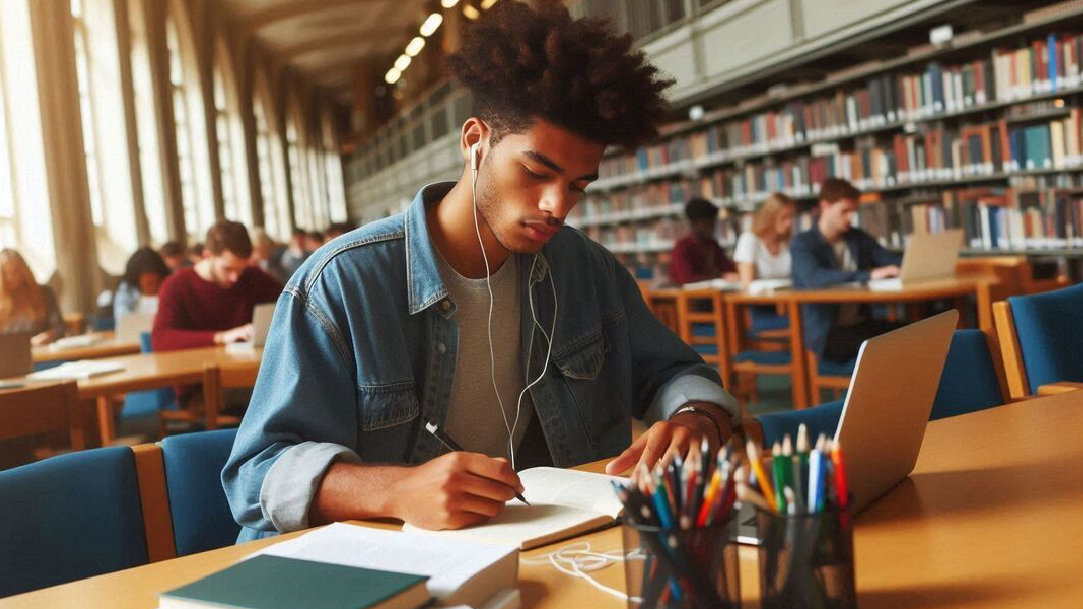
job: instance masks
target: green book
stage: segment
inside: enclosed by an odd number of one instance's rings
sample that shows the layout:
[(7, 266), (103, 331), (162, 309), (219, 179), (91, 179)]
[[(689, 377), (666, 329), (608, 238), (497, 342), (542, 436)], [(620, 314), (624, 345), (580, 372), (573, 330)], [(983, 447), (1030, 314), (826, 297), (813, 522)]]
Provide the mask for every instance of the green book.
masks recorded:
[(159, 609), (237, 608), (242, 609), (415, 609), (431, 600), (426, 586), (427, 576), (414, 575), (266, 555), (259, 555), (212, 574), (193, 583), (162, 594), (159, 600)]

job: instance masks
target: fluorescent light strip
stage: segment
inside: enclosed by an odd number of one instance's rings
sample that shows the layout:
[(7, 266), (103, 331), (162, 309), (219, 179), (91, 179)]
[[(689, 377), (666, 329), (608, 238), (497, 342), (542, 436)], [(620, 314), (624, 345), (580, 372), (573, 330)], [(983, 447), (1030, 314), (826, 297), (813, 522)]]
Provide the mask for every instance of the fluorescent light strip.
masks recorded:
[(419, 36), (412, 39), (405, 48), (405, 56), (414, 57), (425, 47), (425, 39)]
[(420, 34), (424, 37), (431, 36), (440, 26), (443, 20), (442, 14), (437, 13), (433, 13), (424, 21), (420, 28)]

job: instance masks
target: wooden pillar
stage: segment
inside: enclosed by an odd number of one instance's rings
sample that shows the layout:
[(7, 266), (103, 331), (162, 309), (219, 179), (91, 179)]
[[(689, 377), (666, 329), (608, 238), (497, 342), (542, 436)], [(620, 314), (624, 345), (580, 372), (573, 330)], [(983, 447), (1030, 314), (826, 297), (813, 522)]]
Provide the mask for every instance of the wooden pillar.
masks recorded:
[(95, 305), (95, 297), (102, 282), (97, 269), (97, 251), (91, 211), (79, 104), (72, 22), (69, 3), (64, 0), (39, 0), (30, 3), (30, 17), (35, 53), (45, 161), (55, 248), (56, 266), (61, 282), (58, 296), (62, 310), (71, 313), (92, 311)]
[(250, 39), (238, 41), (234, 48), (236, 52), (236, 66), (238, 77), (238, 104), (244, 137), (245, 156), (247, 167), (247, 178), (251, 195), (252, 215), (254, 227), (265, 227), (265, 222), (263, 198), (272, 194), (262, 192), (258, 151), (258, 135), (254, 109), (256, 90), (256, 61), (254, 45)]
[(145, 205), (141, 160), (139, 152), (138, 123), (134, 99), (134, 84), (131, 61), (131, 30), (128, 0), (114, 0), (113, 4), (119, 63), (119, 76), (122, 90), (123, 110), (127, 136), (129, 169), (137, 238), (141, 246), (149, 245), (152, 241)]

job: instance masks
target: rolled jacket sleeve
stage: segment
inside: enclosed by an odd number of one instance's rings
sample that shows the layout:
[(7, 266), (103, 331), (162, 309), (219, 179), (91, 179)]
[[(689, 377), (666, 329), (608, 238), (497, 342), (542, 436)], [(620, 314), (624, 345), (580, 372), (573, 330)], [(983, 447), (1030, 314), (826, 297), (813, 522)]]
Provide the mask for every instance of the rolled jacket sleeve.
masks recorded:
[(237, 433), (232, 452), (222, 472), (222, 482), (235, 520), (243, 527), (242, 538), (295, 530), (308, 526), (307, 513), (324, 474), (334, 460), (358, 462), (357, 400), (352, 357), (336, 326), (311, 297), (297, 285), (291, 285), (280, 295), (250, 405)]
[(667, 419), (680, 407), (690, 402), (706, 402), (718, 405), (729, 415), (731, 424), (735, 426), (741, 422), (740, 407), (735, 398), (728, 393), (716, 382), (693, 373), (673, 377), (659, 389), (647, 410), (645, 418), (657, 421)]

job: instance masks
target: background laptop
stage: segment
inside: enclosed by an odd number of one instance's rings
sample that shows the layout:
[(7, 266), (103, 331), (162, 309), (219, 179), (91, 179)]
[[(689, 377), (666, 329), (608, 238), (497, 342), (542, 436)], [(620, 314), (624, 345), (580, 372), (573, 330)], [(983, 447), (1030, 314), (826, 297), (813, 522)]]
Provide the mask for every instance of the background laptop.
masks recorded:
[(266, 341), (273, 318), (275, 307), (275, 303), (256, 304), (253, 313), (253, 339), (250, 341), (245, 341), (227, 344), (227, 351), (241, 350), (239, 351), (252, 350), (259, 347), (263, 347)]
[(904, 254), (899, 277), (869, 281), (869, 289), (898, 289), (907, 284), (928, 280), (954, 276), (959, 255), (963, 242), (963, 231), (959, 229), (952, 229), (937, 233), (914, 233), (910, 238)]
[[(865, 341), (860, 348), (835, 437), (839, 440), (844, 452), (848, 486), (854, 497), (851, 510), (856, 513), (910, 474), (916, 462), (959, 314), (956, 310), (951, 310)], [(753, 508), (749, 505), (741, 508), (738, 542), (758, 544)]]
[(121, 316), (116, 320), (115, 337), (116, 342), (127, 343), (140, 343), (142, 333), (152, 331), (155, 314), (138, 313)]
[(33, 371), (33, 361), (31, 343), (31, 336), (27, 334), (0, 334), (0, 378), (25, 376)]

